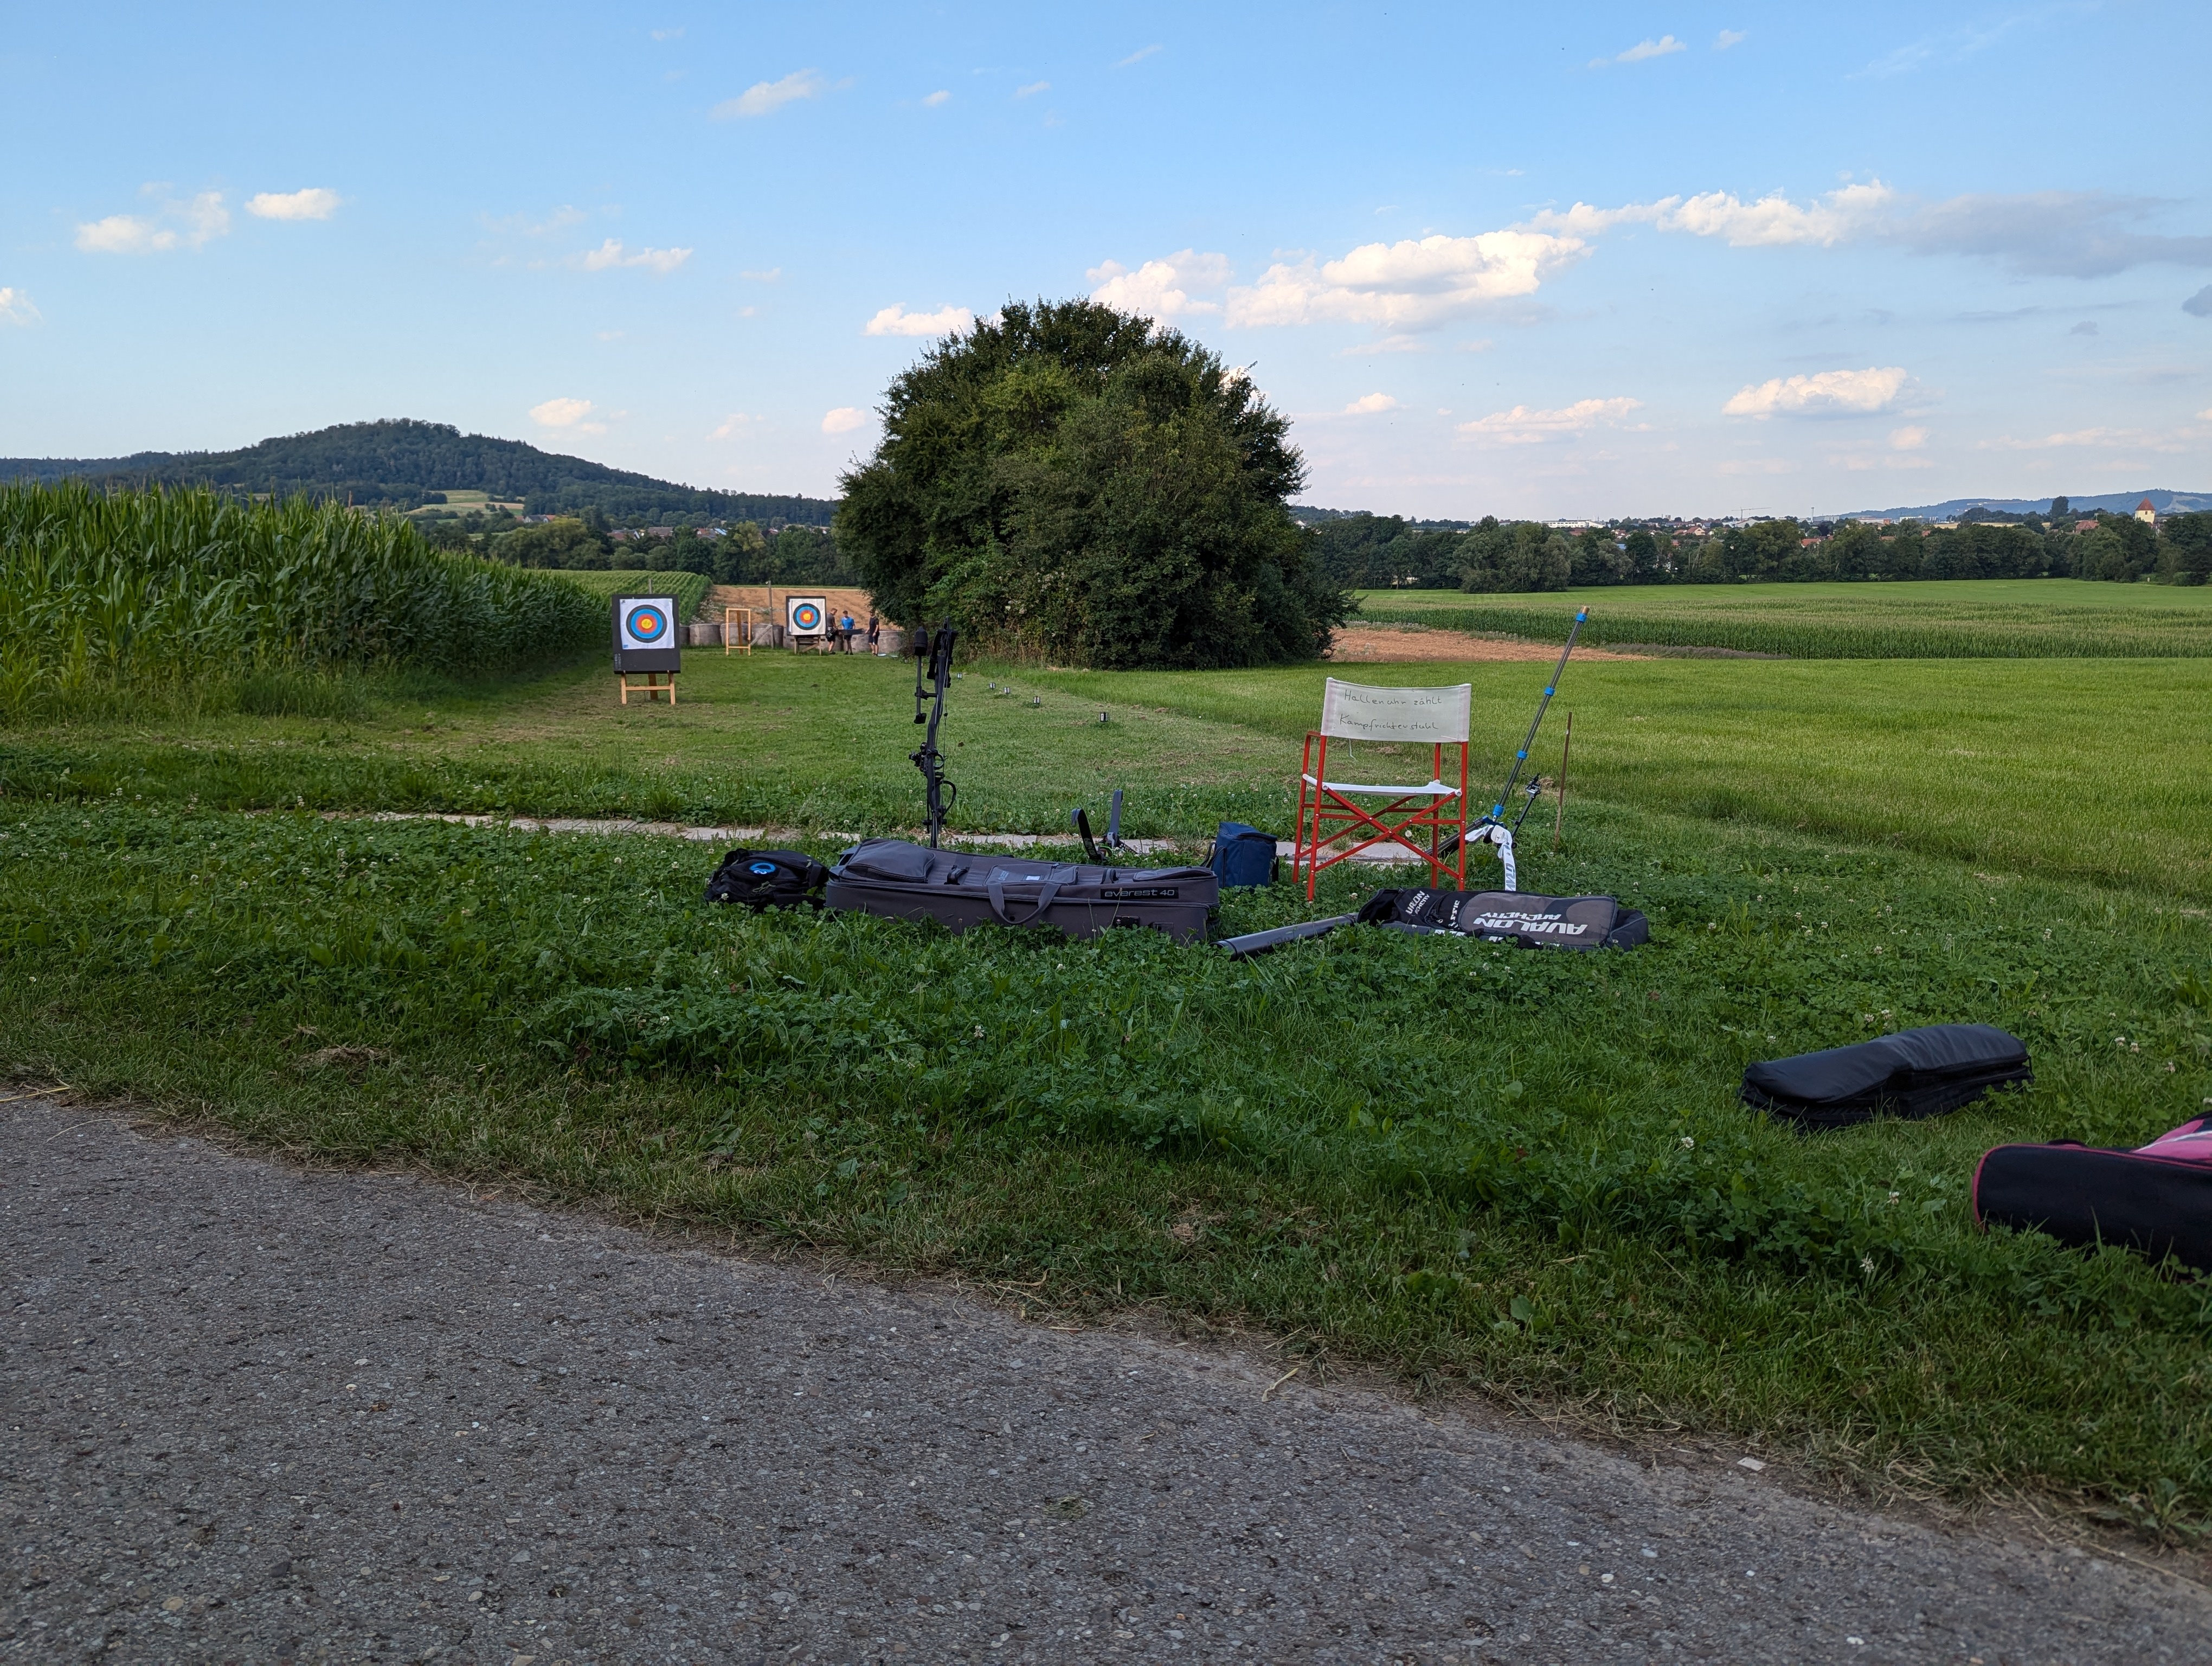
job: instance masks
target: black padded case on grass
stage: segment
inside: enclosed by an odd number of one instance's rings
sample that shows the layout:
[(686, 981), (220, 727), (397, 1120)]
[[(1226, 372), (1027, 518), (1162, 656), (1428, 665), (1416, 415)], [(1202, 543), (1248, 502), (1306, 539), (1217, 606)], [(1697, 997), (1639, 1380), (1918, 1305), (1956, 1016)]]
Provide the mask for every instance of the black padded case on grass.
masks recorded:
[(2026, 1045), (2006, 1031), (1986, 1025), (1947, 1025), (1905, 1031), (1862, 1043), (1753, 1064), (1744, 1071), (1740, 1096), (1743, 1102), (1808, 1128), (1833, 1128), (1863, 1122), (1881, 1115), (1917, 1119), (1943, 1114), (1978, 1098), (1991, 1086), (2033, 1079)]
[(1378, 891), (1360, 910), (1359, 920), (1413, 933), (1443, 932), (1492, 940), (1580, 951), (1638, 945), (1649, 940), (1648, 921), (1641, 911), (1622, 909), (1613, 897), (1553, 897), (1519, 892), (1473, 892), (1408, 888)]
[(707, 902), (744, 905), (758, 911), (772, 907), (820, 906), (829, 870), (820, 862), (802, 852), (779, 849), (757, 851), (742, 848), (729, 851), (708, 882), (705, 893)]
[(2045, 1232), (2071, 1246), (2119, 1243), (2160, 1262), (2170, 1253), (2189, 1266), (2212, 1272), (2212, 1133), (2200, 1117), (2136, 1150), (2095, 1149), (2073, 1142), (1997, 1146), (1984, 1154), (1975, 1173), (1972, 1199), (1977, 1222)]
[(1140, 870), (1011, 857), (1000, 854), (934, 850), (900, 840), (865, 841), (844, 852), (830, 876), (825, 894), (830, 908), (903, 919), (932, 920), (957, 933), (976, 925), (1048, 926), (1083, 939), (1117, 927), (1146, 927), (1160, 930), (1182, 941), (1204, 940), (1209, 912), (1218, 902), (1218, 880), (1208, 868), (1192, 866)]

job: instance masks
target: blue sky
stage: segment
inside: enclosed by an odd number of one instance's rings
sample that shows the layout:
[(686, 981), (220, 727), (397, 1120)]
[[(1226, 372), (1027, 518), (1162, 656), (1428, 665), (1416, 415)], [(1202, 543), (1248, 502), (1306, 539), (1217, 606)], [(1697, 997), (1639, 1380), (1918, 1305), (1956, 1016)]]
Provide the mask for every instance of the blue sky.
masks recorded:
[(40, 7), (12, 14), (0, 69), (0, 455), (91, 455), (245, 444), (270, 435), (387, 415), (439, 419), (706, 486), (822, 494), (874, 439), (880, 390), (940, 329), (1016, 297), (1098, 294), (1169, 319), (1241, 365), (1294, 421), (1318, 503), (1438, 516), (1834, 511), (1954, 497), (2212, 487), (2212, 9), (2200, 4), (1575, 6), (697, 6)]

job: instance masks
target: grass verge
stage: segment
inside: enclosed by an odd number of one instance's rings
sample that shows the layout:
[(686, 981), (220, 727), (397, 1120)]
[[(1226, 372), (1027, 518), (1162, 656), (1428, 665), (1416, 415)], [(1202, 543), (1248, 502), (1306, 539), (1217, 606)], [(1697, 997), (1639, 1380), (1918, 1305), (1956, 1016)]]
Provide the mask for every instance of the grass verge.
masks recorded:
[[(728, 915), (698, 902), (709, 854), (672, 843), (88, 805), (15, 805), (0, 833), (0, 1055), (13, 1072), (212, 1116), (255, 1140), (347, 1162), (404, 1161), (923, 1271), (1033, 1285), (1068, 1311), (1145, 1304), (1273, 1329), (1304, 1350), (1380, 1364), (1413, 1381), (1532, 1395), (1633, 1430), (1693, 1426), (1881, 1487), (1969, 1497), (2009, 1488), (2052, 1491), (2159, 1532), (2194, 1532), (2212, 1493), (2211, 1289), (2113, 1251), (2085, 1257), (2032, 1235), (1978, 1234), (1965, 1204), (1974, 1154), (2004, 1138), (2138, 1142), (2212, 1097), (2212, 958), (2202, 919), (2165, 903), (2057, 884), (1987, 881), (1908, 856), (1830, 849), (1791, 836), (1595, 809), (1545, 883), (1614, 890), (1652, 914), (1656, 941), (1633, 954), (1577, 958), (1356, 932), (1248, 964), (1131, 932), (1086, 945), (997, 930), (963, 937), (864, 918)], [(2031, 1041), (2038, 1083), (1951, 1117), (1807, 1140), (1751, 1116), (1732, 1097), (1744, 1061), (1940, 1018), (1999, 1022)], [(1272, 924), (1300, 907), (1284, 888), (1232, 899), (1224, 928)]]

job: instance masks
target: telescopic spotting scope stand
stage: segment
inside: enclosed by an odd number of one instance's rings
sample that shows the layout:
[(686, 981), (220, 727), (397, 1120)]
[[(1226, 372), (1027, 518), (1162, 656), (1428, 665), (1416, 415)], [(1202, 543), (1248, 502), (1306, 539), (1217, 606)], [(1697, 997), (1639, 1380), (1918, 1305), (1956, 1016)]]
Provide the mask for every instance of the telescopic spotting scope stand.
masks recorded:
[(939, 848), (941, 831), (951, 804), (957, 802), (957, 787), (944, 776), (937, 738), (949, 684), (955, 632), (948, 620), (933, 632), (921, 626), (912, 633), (911, 649), (916, 666), (915, 723), (927, 725), (924, 745), (908, 757), (921, 771), (926, 783), (927, 842), (932, 849)]

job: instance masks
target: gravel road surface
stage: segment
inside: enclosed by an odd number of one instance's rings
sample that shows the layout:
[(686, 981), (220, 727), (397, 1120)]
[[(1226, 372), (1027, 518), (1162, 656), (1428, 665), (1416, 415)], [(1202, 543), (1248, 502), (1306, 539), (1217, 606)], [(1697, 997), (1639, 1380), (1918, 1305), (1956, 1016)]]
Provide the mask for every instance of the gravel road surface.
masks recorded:
[(1711, 1454), (1650, 1466), (1516, 1424), (1425, 1415), (1364, 1392), (1271, 1385), (1265, 1361), (1108, 1334), (1057, 1332), (946, 1294), (852, 1286), (813, 1271), (667, 1249), (629, 1231), (401, 1177), (301, 1173), (33, 1098), (0, 1106), (0, 1504), (7, 1557), (0, 1661), (626, 1663), (1224, 1661), (1346, 1663), (2050, 1663), (2212, 1661), (2212, 1607), (2201, 1588), (2100, 1555), (1951, 1535), (1809, 1499)]

